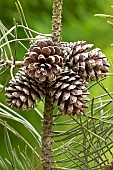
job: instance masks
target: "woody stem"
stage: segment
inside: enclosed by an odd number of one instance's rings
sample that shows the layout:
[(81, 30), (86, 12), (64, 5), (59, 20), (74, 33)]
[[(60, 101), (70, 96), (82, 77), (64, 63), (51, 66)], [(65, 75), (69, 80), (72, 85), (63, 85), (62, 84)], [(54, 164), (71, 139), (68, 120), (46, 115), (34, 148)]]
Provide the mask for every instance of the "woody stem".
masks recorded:
[[(53, 168), (52, 155), (52, 130), (53, 114), (53, 100), (51, 96), (47, 92), (45, 99), (44, 116), (42, 132), (42, 162), (43, 170), (51, 170), (55, 168)], [(61, 24), (62, 2), (64, 0), (54, 0), (53, 3), (53, 8), (52, 25), (52, 38), (53, 42), (58, 43), (56, 44), (60, 45), (61, 39)]]

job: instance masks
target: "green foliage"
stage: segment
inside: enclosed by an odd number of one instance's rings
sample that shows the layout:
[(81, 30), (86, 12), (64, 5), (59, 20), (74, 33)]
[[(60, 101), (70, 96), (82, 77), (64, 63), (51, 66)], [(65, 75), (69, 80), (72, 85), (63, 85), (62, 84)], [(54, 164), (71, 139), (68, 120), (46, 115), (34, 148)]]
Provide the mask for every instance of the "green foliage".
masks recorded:
[[(89, 108), (85, 117), (77, 117), (73, 118), (69, 116), (62, 116), (57, 112), (57, 108), (55, 108), (53, 127), (53, 146), (54, 164), (56, 169), (75, 169), (79, 170), (86, 169), (103, 169), (104, 166), (111, 166), (111, 162), (113, 161), (113, 136), (112, 132), (113, 124), (113, 118), (112, 114), (113, 110), (112, 104), (113, 96), (112, 87), (113, 85), (112, 76), (102, 81), (91, 83), (89, 87), (91, 94), (89, 104)], [(15, 111), (6, 106), (4, 94), (4, 86), (8, 84), (8, 81), (18, 69), (8, 68), (2, 68), (0, 75), (0, 129), (0, 134), (1, 138), (0, 142), (0, 146), (2, 146), (0, 153), (0, 160), (1, 168), (7, 170), (13, 169), (24, 170), (38, 170), (40, 166), (41, 140), (41, 126), (43, 107), (43, 101), (35, 110), (33, 109), (25, 114), (23, 111)], [(13, 1), (6, 0), (1, 2), (1, 9), (0, 13), (2, 22), (0, 22), (1, 37), (2, 37), (1, 51), (6, 57), (11, 58), (13, 55), (15, 59), (22, 60), (25, 53), (29, 47), (29, 41), (39, 33), (34, 31), (35, 30), (44, 33), (51, 33), (51, 21), (52, 1), (48, 0), (36, 1), (38, 0), (30, 0), (21, 2), (25, 13), (25, 17), (20, 7), (16, 2), (17, 12)], [(112, 48), (109, 44), (113, 43), (112, 34), (113, 29), (108, 26), (104, 20), (94, 17), (94, 14), (99, 13), (113, 13), (113, 9), (109, 7), (113, 5), (111, 0), (106, 1), (100, 0), (91, 0), (85, 1), (81, 0), (75, 1), (72, 0), (68, 1), (64, 1), (63, 12), (62, 41), (70, 41), (85, 40), (90, 43), (94, 43), (98, 47), (102, 48), (112, 64)], [(20, 25), (18, 28), (16, 24), (17, 21)], [(20, 21), (18, 18), (18, 12), (20, 15)], [(11, 19), (16, 18), (16, 20)]]
[[(40, 167), (38, 166), (40, 165), (38, 160), (37, 157), (38, 157), (36, 152), (34, 149), (32, 152), (33, 159), (32, 157), (31, 161), (28, 155), (27, 148), (26, 146), (25, 151), (21, 152), (20, 148), (18, 146), (18, 152), (19, 150), (18, 155), (16, 150), (12, 148), (12, 146), (9, 135), (7, 129), (7, 125), (5, 125), (4, 130), (4, 134), (6, 149), (9, 159), (5, 159), (5, 160), (0, 157), (0, 162), (1, 162), (0, 164), (2, 168), (6, 170), (11, 169), (9, 168), (16, 170), (14, 169), (27, 170), (35, 170)], [(35, 163), (33, 162), (34, 160), (35, 162)]]

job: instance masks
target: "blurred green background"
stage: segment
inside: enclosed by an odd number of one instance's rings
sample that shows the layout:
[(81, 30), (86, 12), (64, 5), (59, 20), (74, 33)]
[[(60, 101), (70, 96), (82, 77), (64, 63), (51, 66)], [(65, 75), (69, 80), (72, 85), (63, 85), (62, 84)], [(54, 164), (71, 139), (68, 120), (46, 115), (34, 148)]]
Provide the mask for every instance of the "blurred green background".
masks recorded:
[[(107, 19), (98, 18), (93, 15), (102, 13), (107, 14), (113, 14), (113, 8), (110, 7), (113, 5), (113, 0), (64, 0), (62, 19), (62, 41), (68, 41), (68, 42), (72, 41), (85, 40), (89, 43), (93, 43), (95, 47), (101, 48), (102, 52), (109, 58), (111, 65), (110, 71), (113, 72), (113, 65), (112, 67), (113, 59), (113, 48), (111, 45), (113, 42), (113, 28), (107, 24)], [(52, 6), (52, 0), (30, 0), (24, 1), (20, 0), (23, 7), (27, 22), (30, 28), (42, 33), (51, 33), (51, 28)], [(19, 24), (19, 19), (15, 4), (15, 0), (3, 0), (5, 1), (0, 0), (0, 19), (9, 30), (13, 25), (13, 19), (14, 17)], [(19, 111), (20, 114), (30, 121), (40, 134), (41, 132), (41, 119), (39, 115), (33, 110), (26, 113)], [(35, 148), (35, 140), (32, 139), (28, 132), (24, 130), (21, 125), (12, 121), (8, 121), (8, 123), (17, 129), (23, 136), (27, 137)], [(4, 130), (2, 125), (0, 125), (0, 155), (4, 157), (6, 156), (4, 141)], [(113, 91), (113, 82), (112, 77), (108, 77), (103, 83), (109, 91)], [(99, 87), (96, 86), (92, 88), (90, 97), (96, 96), (105, 92)], [(18, 140), (14, 135), (10, 134), (12, 140), (12, 145), (16, 148), (18, 144), (22, 148), (24, 148), (24, 143)], [(17, 50), (17, 56), (20, 61), (23, 57), (26, 50), (22, 49)], [(0, 77), (0, 84), (5, 84), (5, 75), (10, 74), (8, 72)], [(4, 95), (4, 91), (0, 95), (0, 102), (6, 104)], [(24, 37), (23, 31), (20, 30), (18, 37)], [(41, 112), (43, 109), (43, 103), (38, 108)], [(28, 42), (26, 45), (28, 46)]]

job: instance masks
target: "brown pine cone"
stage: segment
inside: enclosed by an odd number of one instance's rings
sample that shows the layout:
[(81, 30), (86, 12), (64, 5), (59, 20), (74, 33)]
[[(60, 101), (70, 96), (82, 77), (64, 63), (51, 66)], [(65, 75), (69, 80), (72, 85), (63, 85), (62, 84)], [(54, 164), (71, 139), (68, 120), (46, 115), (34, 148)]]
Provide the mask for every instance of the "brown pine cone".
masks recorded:
[(100, 77), (104, 77), (104, 73), (108, 72), (109, 70), (109, 64), (108, 60), (105, 55), (101, 52), (99, 48), (96, 48), (92, 50), (89, 49), (94, 45), (90, 44), (86, 44), (86, 42), (84, 41), (76, 41), (78, 42), (70, 43), (63, 43), (62, 45), (62, 49), (64, 56), (66, 64), (66, 66), (79, 74), (81, 78), (88, 80), (86, 81), (92, 80), (96, 80)]
[(58, 76), (56, 82), (55, 82), (51, 85), (50, 86), (50, 95), (53, 96), (55, 105), (57, 105), (59, 109), (63, 114), (67, 114), (67, 113), (73, 116), (73, 115), (77, 114), (78, 115), (83, 115), (85, 114), (85, 110), (88, 106), (86, 102), (88, 101), (88, 97), (89, 93), (87, 90), (87, 82), (82, 80), (79, 75), (77, 75), (74, 71), (70, 70), (68, 70), (63, 72), (62, 72), (60, 76)]
[(36, 101), (40, 102), (41, 98), (44, 94), (45, 93), (41, 85), (37, 83), (34, 79), (30, 77), (25, 73), (26, 67), (22, 67), (17, 73), (14, 80), (13, 78), (9, 83), (10, 85), (7, 89), (6, 87), (6, 92), (7, 102), (10, 107), (14, 107), (18, 109), (22, 108), (24, 111), (28, 111), (30, 108), (31, 107), (35, 107), (36, 105)]
[(60, 47), (56, 44), (50, 39), (43, 39), (41, 40), (36, 42), (35, 45), (31, 45), (31, 46), (28, 53), (26, 53), (24, 61), (24, 63), (27, 67), (26, 72), (30, 77), (34, 78), (37, 82), (41, 82), (41, 83), (46, 81), (47, 82), (51, 82), (55, 80), (57, 75), (61, 72), (63, 64), (63, 59), (61, 55), (61, 51)]

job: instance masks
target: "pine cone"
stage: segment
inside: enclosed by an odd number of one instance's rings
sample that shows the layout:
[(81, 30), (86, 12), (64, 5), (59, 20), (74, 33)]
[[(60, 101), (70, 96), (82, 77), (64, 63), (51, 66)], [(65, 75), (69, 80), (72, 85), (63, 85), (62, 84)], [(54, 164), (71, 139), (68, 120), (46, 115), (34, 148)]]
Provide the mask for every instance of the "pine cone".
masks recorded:
[(36, 99), (39, 103), (41, 99), (41, 96), (43, 96), (45, 92), (44, 92), (42, 87), (38, 84), (37, 83), (33, 78), (31, 78), (25, 73), (26, 67), (22, 67), (17, 73), (15, 77), (15, 79), (13, 79), (9, 82), (10, 84), (10, 85), (7, 89), (6, 87), (6, 92), (7, 102), (10, 107), (16, 107), (18, 109), (22, 108), (23, 110), (27, 111), (31, 108), (29, 107), (35, 107), (36, 105)]
[(66, 70), (68, 71), (64, 71), (59, 77), (58, 75), (56, 82), (53, 83), (50, 87), (50, 95), (53, 96), (55, 105), (57, 105), (58, 106), (60, 111), (64, 114), (68, 113), (68, 114), (72, 115), (72, 116), (76, 114), (79, 115), (83, 115), (85, 114), (85, 110), (88, 106), (86, 102), (88, 101), (88, 99), (87, 95), (89, 95), (89, 92), (87, 90), (87, 82), (82, 80), (79, 75), (78, 75), (74, 72), (71, 70)]
[(64, 57), (66, 61), (66, 66), (67, 66), (71, 69), (79, 74), (81, 78), (88, 80), (87, 81), (92, 80), (96, 80), (100, 77), (103, 77), (104, 75), (104, 73), (108, 72), (109, 68), (109, 64), (108, 60), (105, 55), (102, 52), (101, 53), (99, 48), (96, 48), (92, 50), (89, 49), (94, 45), (90, 44), (86, 44), (86, 42), (84, 41), (76, 41), (78, 42), (70, 43), (63, 43), (62, 45), (62, 49), (64, 56)]
[(42, 41), (38, 41), (35, 43), (36, 44), (31, 46), (28, 53), (26, 53), (24, 61), (24, 63), (27, 67), (27, 71), (26, 72), (29, 76), (34, 78), (37, 82), (46, 82), (44, 81), (50, 82), (54, 81), (56, 79), (56, 75), (57, 75), (61, 72), (63, 63), (63, 59), (61, 55), (61, 52), (60, 47), (51, 40), (49, 39), (42, 40), (44, 39), (40, 40)]

